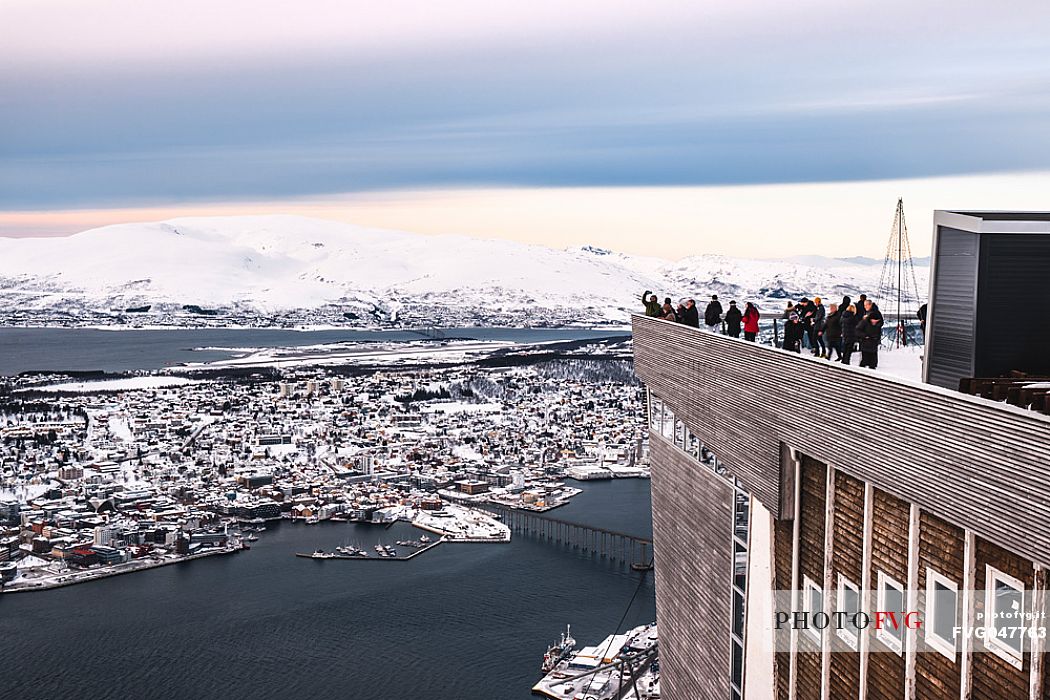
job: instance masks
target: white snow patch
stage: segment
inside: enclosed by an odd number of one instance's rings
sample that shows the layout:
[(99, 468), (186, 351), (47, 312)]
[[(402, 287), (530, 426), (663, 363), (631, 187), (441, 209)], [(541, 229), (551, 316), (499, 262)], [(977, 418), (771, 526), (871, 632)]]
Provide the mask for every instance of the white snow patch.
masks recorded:
[(197, 380), (176, 376), (142, 376), (108, 380), (62, 383), (37, 387), (33, 387), (33, 391), (54, 392), (66, 392), (89, 393), (100, 391), (140, 390), (179, 386), (196, 383)]

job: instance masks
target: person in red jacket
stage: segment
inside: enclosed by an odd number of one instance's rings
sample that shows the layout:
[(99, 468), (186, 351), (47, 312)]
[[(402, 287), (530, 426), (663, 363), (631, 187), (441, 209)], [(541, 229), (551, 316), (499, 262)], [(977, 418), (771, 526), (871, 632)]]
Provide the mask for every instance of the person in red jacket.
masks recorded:
[(743, 314), (743, 327), (745, 340), (755, 342), (759, 328), (759, 321), (760, 315), (758, 310), (753, 303), (747, 301), (745, 310)]

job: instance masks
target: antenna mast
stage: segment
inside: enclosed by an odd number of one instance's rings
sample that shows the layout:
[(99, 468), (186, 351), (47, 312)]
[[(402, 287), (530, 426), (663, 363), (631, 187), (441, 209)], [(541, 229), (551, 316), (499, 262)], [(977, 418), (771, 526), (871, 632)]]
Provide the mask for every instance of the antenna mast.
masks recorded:
[(897, 204), (876, 297), (881, 310), (886, 313), (889, 305), (895, 301), (895, 347), (906, 345), (913, 340), (909, 337), (907, 320), (914, 317), (919, 305), (918, 287), (906, 224), (903, 201), (900, 197)]

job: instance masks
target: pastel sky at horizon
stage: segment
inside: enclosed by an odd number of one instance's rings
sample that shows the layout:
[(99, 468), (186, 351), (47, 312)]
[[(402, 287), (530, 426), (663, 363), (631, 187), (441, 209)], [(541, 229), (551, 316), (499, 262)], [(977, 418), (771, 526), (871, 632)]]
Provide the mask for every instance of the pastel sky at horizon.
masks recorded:
[(881, 256), (897, 196), (905, 197), (916, 253), (927, 247), (933, 208), (1050, 209), (1050, 3), (1021, 0), (1006, 5), (966, 0), (884, 0), (775, 2), (771, 0), (508, 2), (403, 0), (383, 5), (357, 0), (185, 0), (175, 5), (156, 1), (8, 0), (0, 5), (0, 236), (63, 235), (109, 223), (211, 214), (294, 213), (425, 233), (453, 232), (561, 246), (589, 244), (674, 258), (704, 251), (766, 258), (793, 253)]

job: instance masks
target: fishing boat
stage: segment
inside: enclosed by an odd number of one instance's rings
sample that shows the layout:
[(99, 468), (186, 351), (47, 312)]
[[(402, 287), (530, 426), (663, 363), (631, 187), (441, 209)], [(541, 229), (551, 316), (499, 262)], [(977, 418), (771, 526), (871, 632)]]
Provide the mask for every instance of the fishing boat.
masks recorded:
[(543, 662), (541, 666), (541, 671), (545, 674), (549, 673), (557, 664), (571, 653), (575, 647), (576, 641), (571, 635), (571, 626), (567, 625), (566, 632), (562, 634), (558, 643), (550, 646), (544, 656)]

